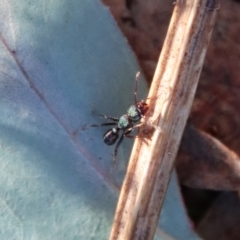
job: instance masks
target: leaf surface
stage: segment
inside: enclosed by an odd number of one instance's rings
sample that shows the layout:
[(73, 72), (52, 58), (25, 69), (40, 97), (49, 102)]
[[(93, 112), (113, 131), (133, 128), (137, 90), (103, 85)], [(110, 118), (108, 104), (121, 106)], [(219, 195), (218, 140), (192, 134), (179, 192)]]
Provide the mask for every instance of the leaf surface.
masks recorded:
[[(133, 102), (134, 81), (136, 72), (140, 71), (135, 58), (107, 9), (97, 1), (79, 1), (73, 0), (45, 1), (3, 0), (0, 4), (0, 110), (1, 114), (0, 129), (1, 166), (0, 171), (0, 206), (1, 210), (0, 233), (1, 239), (40, 239), (108, 239), (120, 188), (126, 168), (132, 142), (126, 139), (119, 149), (116, 167), (112, 165), (112, 155), (114, 147), (105, 146), (101, 139), (107, 128), (92, 128), (82, 130), (86, 124), (106, 122), (93, 113), (101, 113), (112, 116), (120, 117)], [(178, 239), (198, 239), (190, 229), (181, 203), (175, 177), (162, 214), (160, 224), (167, 233)], [(144, 98), (148, 92), (142, 77), (139, 84), (139, 99)], [(155, 239), (162, 239), (161, 228)]]

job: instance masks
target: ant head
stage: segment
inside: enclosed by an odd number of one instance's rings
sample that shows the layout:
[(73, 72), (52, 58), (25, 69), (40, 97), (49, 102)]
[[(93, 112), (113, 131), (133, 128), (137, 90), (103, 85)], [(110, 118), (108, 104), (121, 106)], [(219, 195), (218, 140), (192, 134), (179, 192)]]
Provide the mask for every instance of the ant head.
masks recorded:
[(137, 108), (142, 112), (140, 113), (144, 116), (147, 112), (149, 108), (148, 105), (145, 100), (142, 100), (137, 103)]
[(147, 112), (149, 108), (149, 107), (145, 100), (142, 100), (137, 103), (137, 108), (142, 112), (140, 113), (144, 116)]

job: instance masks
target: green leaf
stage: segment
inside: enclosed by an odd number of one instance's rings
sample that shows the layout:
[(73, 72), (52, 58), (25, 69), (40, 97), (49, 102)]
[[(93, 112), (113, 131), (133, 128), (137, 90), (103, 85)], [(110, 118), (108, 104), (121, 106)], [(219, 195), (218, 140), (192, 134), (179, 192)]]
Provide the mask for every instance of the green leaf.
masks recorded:
[[(114, 147), (105, 146), (101, 139), (107, 128), (90, 128), (84, 131), (81, 129), (87, 124), (104, 122), (104, 120), (93, 114), (95, 112), (117, 117), (124, 113), (133, 101), (134, 79), (139, 67), (135, 58), (107, 8), (97, 1), (81, 0), (36, 1), (12, 0), (0, 2), (0, 111), (1, 115), (0, 122), (0, 195), (0, 236), (1, 240), (29, 239), (40, 240), (92, 239), (103, 240), (108, 238), (120, 188), (127, 165), (128, 158), (132, 144), (132, 140), (127, 140), (120, 146), (115, 169), (112, 163), (112, 155)], [(180, 239), (197, 239), (191, 231), (179, 195), (175, 178), (175, 183), (167, 199), (160, 222), (168, 234)], [(146, 85), (142, 78), (139, 84), (139, 100), (147, 95)], [(161, 233), (156, 235), (157, 240), (162, 238)]]

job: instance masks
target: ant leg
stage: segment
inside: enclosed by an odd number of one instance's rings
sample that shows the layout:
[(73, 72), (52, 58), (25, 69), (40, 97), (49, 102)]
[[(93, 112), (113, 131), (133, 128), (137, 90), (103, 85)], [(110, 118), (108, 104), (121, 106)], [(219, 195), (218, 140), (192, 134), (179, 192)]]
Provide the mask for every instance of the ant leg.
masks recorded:
[(118, 141), (114, 151), (113, 159), (113, 163), (115, 163), (118, 149), (120, 145), (126, 136), (127, 137), (132, 138), (136, 138), (137, 136), (136, 137), (134, 136), (129, 135), (131, 132), (133, 128), (129, 128), (131, 129), (128, 129), (124, 132), (123, 133)]
[[(143, 126), (141, 125), (146, 124), (154, 128), (154, 129), (159, 131), (160, 132), (164, 131), (160, 128), (160, 127), (153, 123), (155, 121), (146, 121), (142, 122), (134, 126), (133, 128)], [(145, 117), (146, 116), (142, 116), (143, 121)]]
[(160, 128), (160, 127), (149, 121), (146, 121), (145, 124), (146, 124), (154, 128), (154, 129), (159, 131), (160, 132), (164, 131)]
[(136, 136), (130, 135), (126, 135), (123, 137), (132, 138), (130, 139), (140, 138), (137, 134)]
[(113, 159), (113, 163), (115, 163), (118, 149), (123, 140), (125, 136), (125, 135), (124, 131), (123, 133), (118, 141), (114, 151)]
[(140, 74), (140, 72), (137, 72), (135, 80), (135, 84), (134, 99), (136, 105), (137, 103), (137, 97), (138, 83), (139, 78)]
[[(139, 138), (143, 139), (144, 142), (146, 142), (145, 137), (141, 136), (138, 136), (139, 130), (142, 124), (139, 124), (135, 126), (125, 133), (124, 137), (130, 138), (133, 139)], [(130, 135), (130, 134), (134, 128), (138, 129), (138, 131), (137, 135), (133, 136), (134, 135)]]
[[(148, 144), (147, 140), (151, 140), (151, 137), (142, 135), (140, 136), (138, 135), (140, 127), (144, 124), (146, 124), (146, 122), (142, 122), (144, 123), (140, 123), (134, 126), (129, 130), (131, 131), (127, 131), (125, 134), (125, 137), (133, 139), (139, 138), (142, 139), (143, 142), (148, 145)], [(138, 130), (138, 131), (137, 135), (133, 136), (134, 135), (129, 135), (132, 131), (133, 129), (134, 131), (134, 128)]]
[(100, 116), (108, 120), (115, 121), (113, 122), (118, 122), (119, 120), (119, 118), (111, 117), (108, 116), (103, 114), (97, 114)]
[(136, 130), (134, 128), (138, 129), (138, 133), (139, 132), (140, 126), (136, 125), (137, 126), (134, 126), (130, 128), (124, 133), (124, 137), (131, 138), (139, 138), (139, 136), (137, 135), (134, 136), (132, 135), (129, 134), (133, 131), (131, 130)]
[(88, 128), (93, 127), (108, 126), (116, 125), (118, 124), (114, 122), (110, 122), (110, 123), (94, 124), (88, 125), (82, 128), (82, 130), (86, 130)]

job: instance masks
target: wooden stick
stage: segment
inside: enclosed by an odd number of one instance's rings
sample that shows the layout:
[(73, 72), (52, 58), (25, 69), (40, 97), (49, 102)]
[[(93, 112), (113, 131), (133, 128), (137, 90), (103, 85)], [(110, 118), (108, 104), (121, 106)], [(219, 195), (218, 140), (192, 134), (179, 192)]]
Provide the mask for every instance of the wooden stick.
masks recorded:
[[(110, 237), (110, 240), (148, 240), (153, 239), (162, 206), (177, 152), (187, 119), (191, 108), (210, 37), (216, 17), (216, 11), (219, 7), (219, 2), (215, 0), (177, 0), (166, 38), (153, 80), (149, 95), (149, 105), (150, 109), (146, 118), (147, 121), (156, 123), (163, 131), (155, 130), (151, 136), (151, 140), (137, 138), (135, 142), (126, 175), (120, 195)], [(141, 128), (141, 136), (144, 137), (147, 132), (151, 134), (149, 125)]]

